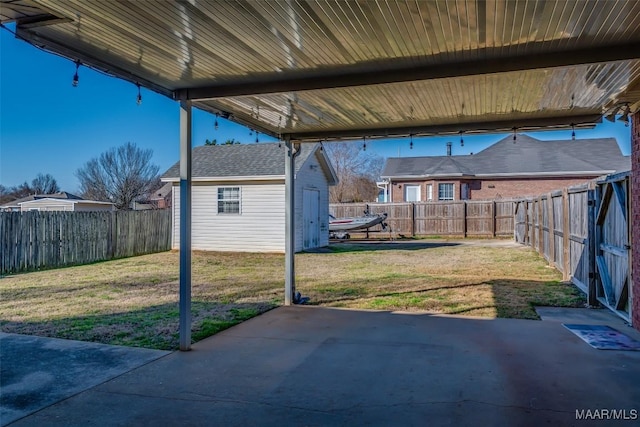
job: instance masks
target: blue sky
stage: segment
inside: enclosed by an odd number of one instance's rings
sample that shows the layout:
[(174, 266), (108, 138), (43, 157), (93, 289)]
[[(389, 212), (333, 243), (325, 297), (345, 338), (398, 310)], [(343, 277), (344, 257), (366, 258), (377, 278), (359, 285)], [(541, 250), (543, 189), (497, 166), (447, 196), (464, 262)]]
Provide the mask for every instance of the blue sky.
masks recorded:
[[(81, 67), (79, 71), (79, 86), (74, 88), (71, 83), (76, 66), (71, 61), (42, 51), (14, 37), (9, 31), (0, 28), (0, 184), (8, 187), (31, 181), (38, 173), (48, 173), (54, 176), (63, 190), (75, 193), (79, 186), (74, 174), (84, 163), (111, 148), (131, 141), (142, 148), (153, 150), (153, 161), (163, 172), (179, 159), (179, 112), (177, 103), (168, 98), (142, 88), (143, 105), (136, 105), (137, 88), (133, 84)], [(408, 139), (367, 141), (367, 150), (385, 157), (446, 155), (446, 141), (453, 141), (453, 155), (475, 153), (503, 138), (506, 134), (466, 136), (462, 148), (457, 137), (414, 138), (414, 148), (410, 151)], [(247, 128), (219, 118), (219, 129), (214, 131), (214, 116), (195, 109), (194, 116), (193, 145), (202, 145), (206, 139), (216, 139), (221, 142), (231, 138), (248, 143), (255, 143), (255, 136), (250, 136)], [(630, 128), (605, 121), (594, 129), (576, 131), (578, 138), (601, 137), (616, 137), (624, 155), (630, 155)], [(570, 139), (571, 130), (529, 133), (540, 139)], [(260, 142), (274, 140), (261, 134)]]

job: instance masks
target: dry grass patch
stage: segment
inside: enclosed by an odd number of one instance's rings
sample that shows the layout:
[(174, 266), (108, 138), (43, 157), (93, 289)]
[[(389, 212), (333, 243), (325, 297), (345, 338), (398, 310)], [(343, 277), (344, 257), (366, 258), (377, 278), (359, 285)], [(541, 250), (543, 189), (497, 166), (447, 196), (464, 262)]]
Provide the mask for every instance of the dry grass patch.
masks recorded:
[[(389, 245), (371, 250), (337, 244), (331, 253), (306, 253), (296, 255), (297, 290), (311, 298), (310, 304), (338, 307), (433, 312), (495, 317), (537, 318), (532, 305), (580, 306), (585, 301), (573, 286), (560, 283), (560, 275), (535, 253), (524, 247), (494, 247), (454, 245), (445, 242), (431, 241), (408, 249)], [(0, 324), (2, 331), (162, 349), (176, 349), (178, 344), (178, 323), (179, 259), (177, 251), (80, 266), (8, 276), (0, 279)], [(284, 256), (277, 254), (218, 253), (195, 252), (193, 256), (193, 282), (192, 289), (193, 339), (198, 340), (273, 308), (282, 302), (284, 290)]]
[(580, 306), (584, 305), (584, 298), (575, 287), (561, 282), (561, 275), (530, 249), (522, 246), (478, 246), (454, 245), (445, 241), (417, 244), (415, 249), (364, 251), (357, 247), (355, 251), (348, 252), (349, 245), (339, 246), (338, 252), (315, 257), (314, 262), (298, 263), (298, 289), (314, 303), (330, 306), (350, 308), (413, 311), (427, 311), (450, 314), (461, 314), (492, 317), (509, 317), (537, 319), (533, 305)]

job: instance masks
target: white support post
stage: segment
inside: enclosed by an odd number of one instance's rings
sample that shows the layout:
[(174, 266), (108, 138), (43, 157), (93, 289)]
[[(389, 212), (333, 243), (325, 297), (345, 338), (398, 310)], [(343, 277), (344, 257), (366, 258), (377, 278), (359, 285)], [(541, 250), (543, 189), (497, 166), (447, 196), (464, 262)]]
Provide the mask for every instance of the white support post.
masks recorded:
[(295, 200), (295, 157), (297, 154), (294, 146), (291, 142), (288, 135), (285, 140), (286, 151), (285, 166), (285, 305), (290, 305), (295, 302)]
[(180, 106), (180, 259), (179, 318), (179, 347), (181, 351), (191, 350), (191, 233), (192, 223), (191, 225), (192, 161), (191, 151), (192, 145), (192, 108), (191, 101), (181, 101)]

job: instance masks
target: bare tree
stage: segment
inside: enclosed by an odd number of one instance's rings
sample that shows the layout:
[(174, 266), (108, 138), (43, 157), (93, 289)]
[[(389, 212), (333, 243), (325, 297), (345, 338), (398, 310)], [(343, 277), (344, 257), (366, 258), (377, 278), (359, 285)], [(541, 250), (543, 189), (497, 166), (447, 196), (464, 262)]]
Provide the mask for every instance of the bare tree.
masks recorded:
[(84, 198), (95, 200), (113, 202), (118, 209), (131, 209), (133, 202), (146, 195), (158, 185), (158, 177), (159, 167), (151, 163), (152, 149), (144, 150), (139, 148), (134, 144), (129, 142), (124, 145), (109, 150), (103, 153), (97, 158), (91, 159), (75, 172), (80, 182), (81, 193)]
[(14, 199), (10, 191), (10, 189), (1, 184), (0, 185), (0, 204), (3, 204), (8, 202)]
[(335, 170), (339, 180), (338, 184), (330, 188), (330, 203), (374, 201), (378, 193), (376, 182), (380, 175), (384, 164), (384, 158), (364, 151), (361, 145), (354, 143), (325, 143), (324, 146)]
[(24, 183), (19, 185), (8, 188), (5, 187), (6, 194), (5, 199), (8, 199), (8, 201), (14, 200), (26, 197), (30, 195), (34, 194), (34, 192), (29, 184), (25, 181)]
[(34, 193), (28, 183), (24, 181), (24, 183), (17, 186), (7, 187), (0, 185), (0, 204), (2, 204), (15, 200), (26, 197)]
[(35, 194), (51, 194), (55, 193), (60, 192), (60, 188), (55, 179), (52, 175), (48, 174), (43, 174), (39, 173), (33, 181), (32, 179), (31, 186), (31, 191)]
[(27, 181), (19, 185), (11, 187), (0, 185), (0, 204), (26, 197), (31, 195), (42, 194), (51, 194), (61, 191), (54, 177), (49, 174), (43, 174), (39, 173), (31, 182), (31, 186)]

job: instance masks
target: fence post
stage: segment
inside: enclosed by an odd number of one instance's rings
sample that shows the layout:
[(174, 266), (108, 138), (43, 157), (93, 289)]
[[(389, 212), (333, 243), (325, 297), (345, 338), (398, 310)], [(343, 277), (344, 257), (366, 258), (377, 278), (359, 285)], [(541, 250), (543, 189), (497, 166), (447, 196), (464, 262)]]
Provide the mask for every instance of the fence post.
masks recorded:
[(412, 202), (411, 204), (410, 211), (410, 216), (411, 232), (411, 236), (414, 237), (415, 237), (415, 228), (416, 230), (415, 221), (415, 203)]
[(554, 205), (552, 193), (548, 193), (547, 199), (548, 223), (548, 231), (549, 253), (549, 265), (557, 267), (555, 260), (555, 232), (554, 209)]
[(110, 255), (110, 259), (114, 259), (116, 257), (117, 249), (118, 222), (117, 219), (118, 215), (118, 211), (112, 211), (110, 216), (111, 220), (110, 222), (111, 226), (111, 232), (110, 241), (111, 247), (109, 257)]
[(463, 229), (463, 237), (466, 238), (467, 236), (467, 201), (463, 201), (462, 217)]
[(571, 263), (570, 256), (571, 258), (570, 243), (570, 206), (568, 189), (564, 188), (562, 193), (563, 203), (563, 276), (563, 280), (567, 281), (571, 280)]
[[(530, 244), (529, 237), (529, 205), (526, 200), (522, 200), (517, 202), (514, 215), (517, 215), (518, 211), (524, 209), (524, 234), (522, 237), (522, 242), (526, 245)], [(515, 224), (515, 219), (514, 222)]]
[(589, 306), (598, 306), (596, 287), (597, 286), (596, 257), (596, 244), (599, 239), (599, 231), (596, 226), (595, 220), (596, 210), (596, 206), (598, 205), (599, 195), (592, 186), (587, 190), (588, 210), (588, 249), (589, 253), (588, 260), (589, 271), (588, 276), (588, 297), (587, 302)]
[[(531, 231), (530, 235), (531, 237), (530, 241), (530, 245), (533, 249), (537, 243), (537, 238), (534, 220), (534, 213), (535, 203), (533, 199), (527, 201), (527, 210), (528, 220), (530, 220), (530, 227)], [(531, 209), (531, 213), (529, 216), (529, 204)]]
[[(491, 233), (492, 237), (496, 237), (496, 214), (497, 216), (496, 207), (496, 203), (494, 199), (491, 204), (491, 218), (492, 216), (491, 223)], [(516, 224), (515, 217), (514, 220), (514, 231), (515, 233)]]
[(544, 250), (543, 227), (543, 223), (542, 196), (539, 196), (537, 200), (538, 200), (537, 205), (538, 206), (537, 213), (538, 228), (537, 245), (537, 249), (538, 253), (544, 256)]

